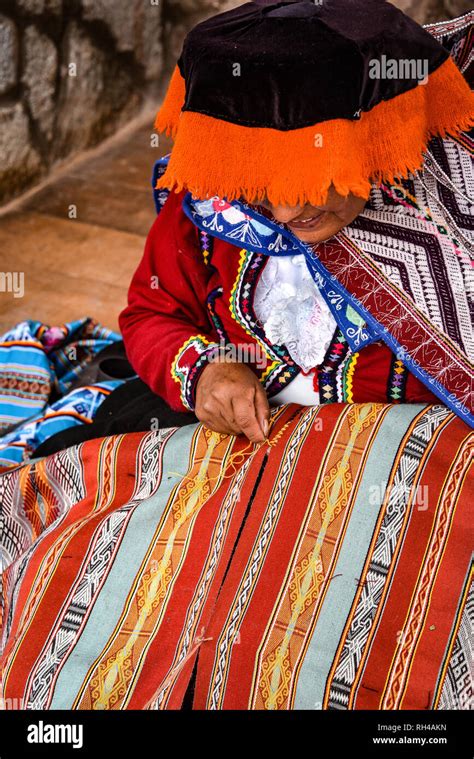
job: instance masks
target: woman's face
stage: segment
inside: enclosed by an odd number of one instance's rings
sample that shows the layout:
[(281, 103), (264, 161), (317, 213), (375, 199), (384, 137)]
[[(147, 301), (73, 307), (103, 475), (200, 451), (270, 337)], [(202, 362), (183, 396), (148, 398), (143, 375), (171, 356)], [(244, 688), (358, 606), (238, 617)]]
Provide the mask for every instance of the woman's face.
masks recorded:
[(341, 196), (331, 187), (325, 204), (320, 206), (309, 205), (292, 207), (288, 206), (274, 206), (267, 201), (259, 202), (261, 206), (267, 208), (278, 222), (283, 223), (300, 239), (306, 243), (317, 243), (327, 240), (353, 221), (362, 212), (367, 200), (351, 194), (347, 196)]

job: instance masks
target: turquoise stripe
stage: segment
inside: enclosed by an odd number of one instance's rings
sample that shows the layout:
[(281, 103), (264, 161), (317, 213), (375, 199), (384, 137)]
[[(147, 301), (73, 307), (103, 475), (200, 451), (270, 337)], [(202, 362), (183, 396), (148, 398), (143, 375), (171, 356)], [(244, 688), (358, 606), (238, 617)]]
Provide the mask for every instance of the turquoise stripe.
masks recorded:
[[(336, 652), (356, 591), (356, 578), (360, 578), (383, 498), (385, 485), (389, 478), (395, 456), (407, 428), (425, 406), (416, 404), (393, 406), (384, 418), (367, 460), (357, 496), (335, 570), (333, 575), (339, 575), (331, 581), (298, 678), (294, 708), (298, 710), (310, 710), (321, 709), (327, 680)], [(382, 490), (381, 498), (375, 496)]]
[(169, 476), (168, 472), (184, 472), (187, 467), (190, 443), (197, 425), (189, 425), (178, 430), (165, 446), (163, 458), (163, 479), (158, 490), (154, 495), (137, 506), (132, 516), (107, 578), (96, 601), (79, 640), (58, 676), (50, 709), (70, 709), (92, 663), (106, 644), (122, 611), (128, 593), (162, 516), (171, 491), (180, 478), (175, 476)]
[[(22, 344), (13, 346), (0, 346), (0, 364), (7, 368), (11, 365), (18, 366), (25, 371), (40, 369), (47, 369), (49, 365), (45, 351), (41, 344), (35, 345), (29, 345)], [(22, 342), (13, 340), (12, 342)]]

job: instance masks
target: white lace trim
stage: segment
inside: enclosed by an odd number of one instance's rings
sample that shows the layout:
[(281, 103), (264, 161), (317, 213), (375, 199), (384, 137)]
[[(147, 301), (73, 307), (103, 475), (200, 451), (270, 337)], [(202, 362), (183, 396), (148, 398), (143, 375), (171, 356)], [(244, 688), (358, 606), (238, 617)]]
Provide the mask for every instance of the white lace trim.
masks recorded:
[(293, 360), (303, 371), (308, 372), (322, 363), (337, 325), (327, 304), (308, 271), (303, 254), (288, 257), (269, 257), (257, 284), (254, 299), (254, 310), (264, 329), (267, 338), (275, 345), (285, 344)]

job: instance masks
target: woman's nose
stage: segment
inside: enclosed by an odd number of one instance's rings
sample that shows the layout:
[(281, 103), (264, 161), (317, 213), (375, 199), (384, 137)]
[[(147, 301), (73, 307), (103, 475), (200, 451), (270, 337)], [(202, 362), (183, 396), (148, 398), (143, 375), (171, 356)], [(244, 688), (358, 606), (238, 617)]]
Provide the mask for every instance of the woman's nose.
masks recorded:
[(298, 217), (301, 213), (303, 209), (299, 206), (294, 207), (290, 206), (277, 205), (275, 206), (268, 203), (268, 207), (275, 219), (281, 223), (287, 223), (293, 220)]

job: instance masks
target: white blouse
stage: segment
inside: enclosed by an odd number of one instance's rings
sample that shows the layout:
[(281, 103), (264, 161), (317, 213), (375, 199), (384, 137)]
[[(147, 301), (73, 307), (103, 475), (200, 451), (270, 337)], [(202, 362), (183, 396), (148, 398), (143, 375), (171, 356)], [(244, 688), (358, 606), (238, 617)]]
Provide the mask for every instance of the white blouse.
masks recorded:
[(319, 403), (319, 395), (313, 388), (314, 369), (322, 363), (337, 325), (327, 304), (314, 281), (306, 265), (304, 255), (299, 254), (289, 257), (269, 257), (257, 284), (254, 299), (254, 310), (264, 329), (267, 338), (275, 345), (285, 344), (292, 359), (306, 374), (301, 373), (286, 387), (271, 399), (271, 403), (277, 405), (294, 402), (304, 405), (314, 405)]

